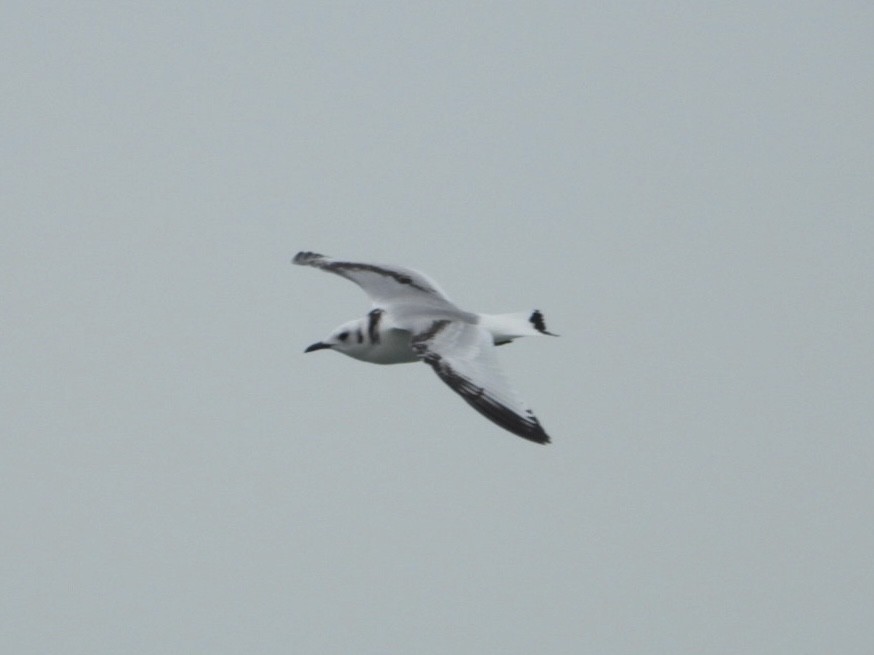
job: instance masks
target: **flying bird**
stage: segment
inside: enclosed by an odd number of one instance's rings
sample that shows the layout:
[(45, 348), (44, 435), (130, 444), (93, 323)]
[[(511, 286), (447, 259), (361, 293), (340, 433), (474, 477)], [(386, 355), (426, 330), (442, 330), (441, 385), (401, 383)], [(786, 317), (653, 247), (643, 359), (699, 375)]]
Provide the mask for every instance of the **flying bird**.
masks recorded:
[(495, 348), (525, 336), (554, 335), (546, 329), (541, 311), (491, 315), (465, 311), (453, 304), (435, 282), (420, 272), (398, 266), (345, 261), (310, 252), (299, 252), (293, 259), (294, 264), (309, 266), (344, 277), (361, 287), (372, 301), (372, 308), (364, 317), (347, 322), (333, 330), (328, 337), (309, 346), (305, 352), (330, 349), (362, 361), (379, 364), (407, 363), (420, 361), (429, 365), (443, 381), (476, 410), (498, 425), (514, 434), (540, 444), (550, 443), (550, 439), (538, 420), (510, 387), (498, 365)]

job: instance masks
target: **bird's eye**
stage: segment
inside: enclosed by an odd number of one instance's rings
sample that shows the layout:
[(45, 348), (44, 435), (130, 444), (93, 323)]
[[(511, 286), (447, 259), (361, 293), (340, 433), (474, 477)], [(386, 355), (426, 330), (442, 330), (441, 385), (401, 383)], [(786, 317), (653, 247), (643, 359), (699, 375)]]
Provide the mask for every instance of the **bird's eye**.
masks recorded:
[(348, 331), (344, 331), (339, 334), (338, 337), (339, 340), (345, 342), (349, 335)]

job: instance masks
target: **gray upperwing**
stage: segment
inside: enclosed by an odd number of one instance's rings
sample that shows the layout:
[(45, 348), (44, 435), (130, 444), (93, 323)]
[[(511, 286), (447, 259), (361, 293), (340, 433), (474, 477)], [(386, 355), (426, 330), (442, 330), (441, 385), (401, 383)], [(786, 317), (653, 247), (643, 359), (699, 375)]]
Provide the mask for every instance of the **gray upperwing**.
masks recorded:
[(534, 415), (516, 394), (507, 382), (498, 364), (491, 334), (482, 328), (470, 323), (441, 319), (433, 322), (428, 328), (413, 337), (412, 348), (425, 363), (429, 364), (442, 380), (476, 410), (501, 427), (521, 437), (542, 444), (549, 443), (550, 439)]
[(310, 266), (339, 275), (353, 282), (363, 289), (376, 305), (385, 306), (402, 303), (412, 303), (436, 309), (458, 310), (435, 282), (420, 272), (397, 266), (342, 261), (311, 252), (299, 252), (292, 260), (294, 264)]

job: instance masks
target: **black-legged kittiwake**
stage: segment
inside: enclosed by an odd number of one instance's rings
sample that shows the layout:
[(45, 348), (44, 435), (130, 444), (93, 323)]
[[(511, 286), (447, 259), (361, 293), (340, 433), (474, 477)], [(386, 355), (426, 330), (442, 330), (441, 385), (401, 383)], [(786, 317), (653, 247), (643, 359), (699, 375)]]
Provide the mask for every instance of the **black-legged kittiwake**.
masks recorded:
[(359, 360), (380, 364), (390, 364), (422, 361), (430, 365), (440, 378), (474, 408), (496, 424), (521, 437), (542, 444), (551, 440), (537, 419), (508, 384), (498, 365), (494, 347), (524, 336), (553, 335), (546, 330), (541, 311), (493, 315), (467, 312), (454, 305), (436, 284), (422, 273), (398, 266), (352, 262), (335, 259), (311, 252), (298, 252), (292, 263), (310, 266), (339, 275), (359, 285), (372, 300), (372, 308), (364, 317), (342, 324), (326, 338), (306, 348), (305, 352), (332, 349)]

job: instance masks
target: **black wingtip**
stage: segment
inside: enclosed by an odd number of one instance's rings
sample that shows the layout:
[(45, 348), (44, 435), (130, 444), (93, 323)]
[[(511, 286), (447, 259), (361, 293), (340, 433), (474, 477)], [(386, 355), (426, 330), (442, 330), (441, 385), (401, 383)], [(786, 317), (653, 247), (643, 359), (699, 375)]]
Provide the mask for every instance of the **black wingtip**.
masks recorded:
[(529, 441), (542, 445), (547, 445), (551, 443), (551, 438), (543, 429), (539, 422), (532, 414), (529, 414), (529, 421), (524, 426), (517, 423), (513, 423), (499, 422), (490, 416), (494, 421), (512, 433)]
[(543, 445), (551, 444), (551, 438), (543, 429), (539, 422), (532, 414), (529, 414), (529, 418), (533, 420), (533, 424), (530, 424), (528, 429), (523, 432), (521, 431), (516, 431), (515, 434), (533, 442)]
[(316, 260), (324, 258), (324, 255), (310, 251), (300, 251), (293, 257), (292, 262), (293, 264), (306, 265), (311, 263)]

